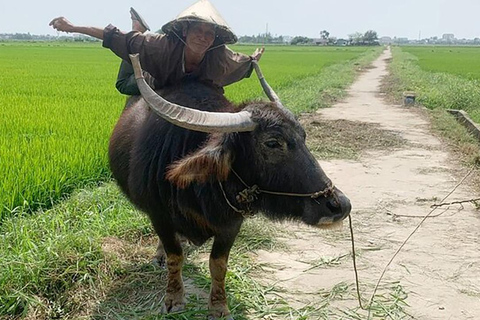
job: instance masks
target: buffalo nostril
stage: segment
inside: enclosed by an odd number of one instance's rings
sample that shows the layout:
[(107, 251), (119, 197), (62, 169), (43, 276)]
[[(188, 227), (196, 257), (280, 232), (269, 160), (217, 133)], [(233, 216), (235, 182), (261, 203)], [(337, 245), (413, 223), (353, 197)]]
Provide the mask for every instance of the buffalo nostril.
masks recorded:
[(328, 208), (332, 211), (337, 211), (340, 207), (341, 206), (339, 202), (335, 198), (333, 199), (329, 199), (326, 204)]

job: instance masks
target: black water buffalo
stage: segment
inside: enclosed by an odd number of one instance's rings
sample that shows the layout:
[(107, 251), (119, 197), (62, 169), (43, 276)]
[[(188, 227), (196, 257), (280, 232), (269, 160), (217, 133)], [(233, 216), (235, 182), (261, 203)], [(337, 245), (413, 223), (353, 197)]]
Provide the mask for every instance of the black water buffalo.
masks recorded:
[(111, 169), (122, 190), (139, 209), (147, 213), (160, 239), (158, 255), (162, 255), (162, 243), (168, 270), (168, 280), (165, 304), (167, 311), (178, 311), (185, 307), (184, 289), (181, 272), (183, 256), (179, 235), (199, 246), (209, 238), (214, 237), (209, 264), (212, 282), (209, 303), (210, 318), (227, 317), (232, 320), (226, 303), (225, 278), (229, 253), (245, 217), (261, 212), (272, 219), (297, 219), (314, 226), (327, 225), (340, 221), (350, 214), (351, 206), (346, 196), (332, 184), (305, 145), (305, 132), (292, 113), (282, 106), (277, 97), (265, 81), (261, 79), (267, 94), (273, 102), (251, 102), (235, 107), (218, 90), (206, 84), (194, 82), (162, 90), (161, 94), (166, 100), (149, 88), (141, 77), (138, 60), (132, 59), (143, 98), (136, 98), (127, 105), (112, 134), (109, 151)]

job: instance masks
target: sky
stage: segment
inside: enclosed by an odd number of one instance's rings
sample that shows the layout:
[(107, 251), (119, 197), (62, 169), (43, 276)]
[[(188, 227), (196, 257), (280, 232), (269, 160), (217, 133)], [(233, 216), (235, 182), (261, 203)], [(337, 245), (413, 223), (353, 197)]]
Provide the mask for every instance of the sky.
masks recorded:
[[(376, 30), (379, 36), (404, 37), (415, 39), (436, 36), (440, 37), (445, 33), (453, 33), (458, 39), (480, 37), (480, 22), (478, 18), (480, 10), (480, 0), (365, 0), (361, 1), (349, 0), (322, 1), (316, 0), (272, 0), (268, 1), (258, 0), (210, 0), (237, 35), (257, 35), (267, 30), (273, 35), (319, 37), (320, 31), (327, 30), (332, 37), (347, 38), (349, 34), (371, 30)], [(63, 16), (76, 25), (104, 27), (110, 23), (125, 31), (130, 31), (130, 21), (129, 8), (134, 7), (144, 18), (153, 30), (158, 30), (165, 23), (173, 19), (182, 11), (195, 2), (195, 0), (83, 0), (79, 1), (57, 0), (0, 0), (0, 33), (28, 33), (40, 35), (62, 35), (47, 25), (54, 17)]]

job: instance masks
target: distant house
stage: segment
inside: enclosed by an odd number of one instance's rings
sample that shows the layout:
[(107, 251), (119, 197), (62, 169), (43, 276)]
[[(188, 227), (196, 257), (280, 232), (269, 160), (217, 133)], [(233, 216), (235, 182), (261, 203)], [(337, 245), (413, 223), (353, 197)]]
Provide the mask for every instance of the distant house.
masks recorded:
[(328, 39), (318, 38), (314, 38), (313, 41), (314, 44), (317, 45), (322, 45), (326, 46), (328, 43)]
[(392, 38), (388, 36), (384, 36), (379, 38), (379, 44), (382, 45), (388, 45), (392, 44)]
[(348, 40), (344, 39), (337, 39), (335, 43), (335, 45), (340, 46), (347, 46), (349, 42)]
[(455, 38), (454, 34), (443, 34), (442, 36), (442, 40), (449, 41), (454, 41), (455, 39)]
[(292, 41), (293, 37), (291, 36), (283, 36), (284, 44), (288, 44)]
[(407, 44), (409, 43), (409, 39), (405, 37), (398, 37), (400, 38), (395, 38), (394, 41), (396, 44)]

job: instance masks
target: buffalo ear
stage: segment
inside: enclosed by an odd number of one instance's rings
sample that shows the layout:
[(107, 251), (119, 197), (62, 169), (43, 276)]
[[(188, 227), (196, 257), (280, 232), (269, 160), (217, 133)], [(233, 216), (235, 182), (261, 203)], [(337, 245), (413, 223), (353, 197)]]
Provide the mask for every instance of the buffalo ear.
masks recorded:
[(205, 183), (211, 181), (226, 181), (231, 169), (232, 157), (230, 151), (224, 147), (224, 140), (221, 136), (211, 135), (211, 137), (207, 142), (204, 147), (176, 162), (169, 166), (165, 178), (175, 185), (180, 188), (185, 188), (193, 182), (200, 183)]

